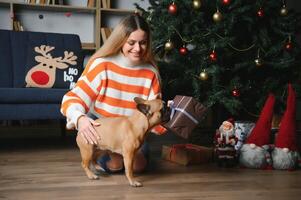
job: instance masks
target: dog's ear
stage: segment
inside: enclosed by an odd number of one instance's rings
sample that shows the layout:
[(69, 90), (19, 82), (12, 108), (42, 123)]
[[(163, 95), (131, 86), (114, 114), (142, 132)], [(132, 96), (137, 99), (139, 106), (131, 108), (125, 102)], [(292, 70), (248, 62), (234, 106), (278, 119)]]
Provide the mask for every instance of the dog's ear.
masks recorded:
[(147, 116), (150, 115), (150, 111), (149, 113), (150, 109), (150, 106), (146, 104), (140, 104), (142, 103), (138, 104), (136, 105), (138, 106), (136, 106), (139, 111), (143, 113), (143, 114)]
[(136, 104), (142, 104), (146, 101), (145, 100), (139, 97), (135, 97), (134, 100)]

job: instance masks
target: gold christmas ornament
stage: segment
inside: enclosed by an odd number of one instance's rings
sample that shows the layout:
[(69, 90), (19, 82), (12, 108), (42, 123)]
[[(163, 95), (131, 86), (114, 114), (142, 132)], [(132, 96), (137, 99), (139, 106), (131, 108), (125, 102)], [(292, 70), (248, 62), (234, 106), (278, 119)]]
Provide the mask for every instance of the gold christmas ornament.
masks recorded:
[(204, 71), (202, 71), (199, 76), (199, 79), (203, 81), (206, 81), (208, 78), (208, 74)]
[(280, 15), (282, 16), (286, 16), (288, 14), (288, 10), (284, 4), (280, 10)]
[(223, 17), (221, 13), (220, 13), (218, 9), (217, 12), (216, 11), (213, 15), (213, 21), (216, 22), (220, 22), (221, 21)]
[(201, 0), (193, 0), (193, 8), (197, 10), (198, 9), (201, 7)]
[(263, 64), (263, 60), (259, 58), (256, 58), (255, 61), (255, 63), (257, 67), (261, 67)]
[(173, 43), (169, 40), (165, 43), (165, 50), (167, 51), (172, 50), (174, 46), (173, 47)]

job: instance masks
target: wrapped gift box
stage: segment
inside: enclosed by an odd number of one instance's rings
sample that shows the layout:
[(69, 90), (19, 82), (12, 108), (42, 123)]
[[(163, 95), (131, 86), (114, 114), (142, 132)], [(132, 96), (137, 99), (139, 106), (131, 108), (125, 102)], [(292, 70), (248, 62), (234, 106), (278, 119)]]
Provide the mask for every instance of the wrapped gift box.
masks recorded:
[(195, 128), (205, 115), (204, 115), (206, 111), (206, 107), (192, 97), (187, 96), (183, 96), (177, 95), (173, 100), (171, 105), (170, 106), (172, 111), (171, 112), (171, 118), (169, 122), (164, 125), (164, 127), (176, 134), (186, 139), (188, 138), (194, 128)]
[(213, 159), (213, 149), (211, 148), (206, 147), (192, 144), (177, 144), (171, 146), (163, 145), (162, 150), (162, 154), (161, 154), (163, 159), (184, 165), (194, 164), (207, 163), (212, 161)]

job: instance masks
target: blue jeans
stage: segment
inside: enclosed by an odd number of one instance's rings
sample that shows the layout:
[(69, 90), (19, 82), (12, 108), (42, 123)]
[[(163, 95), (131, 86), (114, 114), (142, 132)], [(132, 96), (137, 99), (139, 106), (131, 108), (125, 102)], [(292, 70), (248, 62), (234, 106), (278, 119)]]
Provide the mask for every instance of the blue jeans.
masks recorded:
[[(97, 159), (96, 162), (101, 168), (103, 168), (104, 171), (108, 173), (116, 173), (124, 171), (124, 167), (120, 170), (112, 172), (109, 168), (108, 168), (106, 163), (111, 160), (110, 155), (108, 154), (106, 154), (102, 156)], [(147, 142), (144, 142), (138, 151), (141, 151), (147, 161), (148, 164), (149, 162), (149, 153), (150, 151), (149, 146)]]

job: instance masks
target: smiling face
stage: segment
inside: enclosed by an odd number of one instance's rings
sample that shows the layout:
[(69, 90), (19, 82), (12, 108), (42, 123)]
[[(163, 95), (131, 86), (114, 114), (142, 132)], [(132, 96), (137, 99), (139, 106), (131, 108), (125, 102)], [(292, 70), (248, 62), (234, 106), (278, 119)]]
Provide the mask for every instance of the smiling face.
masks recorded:
[(131, 33), (125, 43), (122, 48), (122, 51), (125, 57), (126, 57), (134, 64), (139, 64), (144, 60), (145, 52), (146, 54), (148, 40), (147, 33), (144, 31), (140, 29), (137, 29), (137, 30)]

